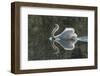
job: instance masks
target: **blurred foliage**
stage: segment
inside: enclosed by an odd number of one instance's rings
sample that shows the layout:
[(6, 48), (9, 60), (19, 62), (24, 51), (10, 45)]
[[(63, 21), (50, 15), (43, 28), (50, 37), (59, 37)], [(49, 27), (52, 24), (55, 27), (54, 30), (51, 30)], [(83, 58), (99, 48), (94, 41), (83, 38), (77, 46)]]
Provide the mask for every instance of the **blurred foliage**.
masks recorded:
[(51, 32), (53, 29), (55, 25), (53, 24), (59, 24), (60, 28), (57, 32), (56, 35), (62, 32), (66, 27), (70, 27), (75, 29), (75, 31), (78, 35), (79, 36), (88, 36), (88, 25), (87, 21), (88, 23), (88, 18), (86, 17), (76, 17), (54, 16), (50, 16), (34, 15), (28, 15), (28, 60), (41, 60), (56, 59), (66, 59), (81, 58), (87, 58), (88, 53), (87, 50), (87, 46), (86, 42), (84, 45), (84, 43), (80, 43), (80, 45), (76, 44), (77, 47), (73, 50), (64, 50), (61, 46), (57, 44), (60, 49), (60, 51), (59, 55), (56, 55), (54, 54), (55, 50), (53, 49), (49, 40), (50, 35), (51, 37)]

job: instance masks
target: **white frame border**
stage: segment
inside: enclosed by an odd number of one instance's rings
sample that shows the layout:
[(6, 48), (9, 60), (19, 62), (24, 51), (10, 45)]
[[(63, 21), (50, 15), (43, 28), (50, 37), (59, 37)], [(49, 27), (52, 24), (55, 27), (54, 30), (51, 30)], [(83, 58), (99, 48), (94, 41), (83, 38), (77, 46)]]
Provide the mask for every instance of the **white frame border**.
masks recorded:
[[(20, 33), (21, 31), (20, 36), (20, 68), (21, 70), (30, 69), (36, 69), (51, 68), (69, 67), (82, 66), (91, 66), (95, 65), (94, 60), (94, 35), (95, 37), (94, 30), (94, 25), (95, 27), (94, 23), (95, 19), (94, 21), (94, 13), (96, 13), (92, 10), (86, 10), (70, 9), (62, 9), (52, 8), (32, 7), (21, 7), (20, 10)], [(84, 17), (88, 17), (88, 58), (86, 59), (72, 59), (68, 60), (70, 59), (58, 60), (50, 60), (34, 61), (28, 61), (28, 14), (39, 15), (50, 15), (54, 16), (52, 15), (56, 16), (54, 15), (59, 16), (73, 16)]]

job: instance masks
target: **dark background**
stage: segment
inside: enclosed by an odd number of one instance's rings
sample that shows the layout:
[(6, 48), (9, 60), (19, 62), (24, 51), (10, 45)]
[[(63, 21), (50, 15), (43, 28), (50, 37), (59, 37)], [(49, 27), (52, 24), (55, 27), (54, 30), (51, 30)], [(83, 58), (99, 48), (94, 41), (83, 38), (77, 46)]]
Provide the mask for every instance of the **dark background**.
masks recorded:
[(88, 36), (88, 18), (86, 17), (76, 17), (54, 16), (50, 16), (34, 15), (28, 15), (28, 60), (43, 60), (58, 59), (72, 59), (87, 58), (88, 54), (87, 47), (88, 46), (87, 43), (79, 42), (77, 42), (74, 50), (64, 50), (60, 45), (56, 45), (59, 47), (60, 51), (61, 52), (57, 55), (53, 53), (55, 53), (55, 50), (52, 48), (49, 38), (51, 36), (51, 32), (53, 29), (55, 25), (53, 24), (59, 24), (60, 27), (56, 34), (57, 35), (63, 31), (66, 27), (70, 27), (75, 29), (75, 33), (80, 37), (81, 36)]

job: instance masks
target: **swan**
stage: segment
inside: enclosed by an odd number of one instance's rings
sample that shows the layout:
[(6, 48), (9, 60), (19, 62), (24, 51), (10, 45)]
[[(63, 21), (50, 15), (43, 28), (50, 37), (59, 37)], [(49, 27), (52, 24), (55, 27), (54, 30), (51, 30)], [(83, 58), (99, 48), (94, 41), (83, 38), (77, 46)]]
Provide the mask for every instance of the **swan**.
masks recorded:
[(49, 40), (52, 41), (52, 46), (54, 50), (55, 48), (56, 52), (54, 53), (58, 54), (60, 51), (56, 44), (55, 43), (55, 42), (59, 44), (61, 46), (66, 50), (73, 50), (75, 47), (75, 43), (76, 45), (77, 41), (80, 41), (87, 42), (87, 36), (85, 37), (80, 37), (78, 38), (76, 33), (75, 32), (74, 28), (65, 28), (64, 31), (57, 35), (54, 34), (59, 30), (59, 25), (57, 24), (55, 24), (55, 26), (51, 33), (51, 38), (50, 36)]

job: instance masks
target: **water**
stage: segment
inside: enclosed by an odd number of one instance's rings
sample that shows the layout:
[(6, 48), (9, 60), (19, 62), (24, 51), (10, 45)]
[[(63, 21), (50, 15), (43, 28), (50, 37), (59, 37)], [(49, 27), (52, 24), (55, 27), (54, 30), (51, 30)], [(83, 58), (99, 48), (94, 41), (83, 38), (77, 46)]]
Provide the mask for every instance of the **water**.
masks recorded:
[(81, 36), (83, 37), (78, 37), (77, 40), (83, 42), (88, 42), (88, 37), (86, 36)]

